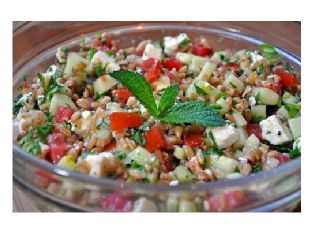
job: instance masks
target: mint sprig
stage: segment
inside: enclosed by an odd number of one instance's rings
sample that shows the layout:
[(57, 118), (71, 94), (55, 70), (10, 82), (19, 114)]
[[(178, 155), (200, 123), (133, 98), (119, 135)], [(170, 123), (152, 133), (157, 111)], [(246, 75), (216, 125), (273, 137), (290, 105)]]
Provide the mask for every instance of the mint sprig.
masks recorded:
[(163, 122), (178, 124), (191, 123), (200, 124), (204, 126), (222, 126), (226, 123), (217, 109), (200, 101), (192, 100), (194, 101), (176, 102), (176, 98), (178, 94), (178, 85), (176, 84), (170, 86), (165, 89), (161, 97), (158, 107), (155, 101), (152, 90), (151, 85), (146, 81), (145, 77), (138, 73), (129, 71), (115, 71), (109, 75), (114, 78), (124, 85), (149, 112), (153, 116)]

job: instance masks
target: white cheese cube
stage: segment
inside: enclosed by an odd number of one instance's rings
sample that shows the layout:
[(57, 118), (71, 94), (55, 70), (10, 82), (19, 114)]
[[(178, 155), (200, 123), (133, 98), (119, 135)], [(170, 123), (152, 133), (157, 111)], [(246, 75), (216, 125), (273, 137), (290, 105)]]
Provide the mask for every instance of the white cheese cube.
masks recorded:
[(91, 64), (94, 66), (101, 64), (102, 68), (105, 68), (106, 71), (111, 72), (120, 70), (120, 66), (117, 64), (116, 63), (114, 58), (110, 56), (106, 53), (102, 51), (98, 51), (93, 57), (91, 61)]
[(170, 80), (168, 76), (162, 76), (152, 83), (154, 91), (156, 91), (156, 92), (161, 90), (170, 86)]
[(179, 44), (178, 40), (176, 38), (168, 36), (164, 37), (164, 50), (165, 54), (169, 55), (173, 55), (175, 51), (177, 51)]
[(279, 145), (293, 140), (293, 138), (288, 127), (284, 124), (283, 124), (281, 120), (278, 116), (274, 115), (273, 115), (262, 121), (261, 120), (260, 124), (262, 131), (262, 138), (270, 142), (270, 144), (277, 145)]
[(162, 53), (162, 49), (157, 47), (152, 44), (147, 44), (144, 51), (142, 58), (142, 60), (147, 60), (149, 58), (153, 58), (159, 60), (161, 60)]
[(236, 142), (239, 138), (239, 134), (237, 130), (235, 129), (233, 125), (226, 125), (222, 127), (217, 127), (212, 129), (210, 128), (207, 129), (207, 135), (211, 129), (214, 138), (217, 144), (220, 148), (225, 148), (230, 146)]
[(89, 175), (94, 176), (103, 176), (104, 172), (103, 165), (105, 160), (108, 159), (113, 159), (114, 157), (114, 155), (112, 153), (108, 152), (101, 152), (103, 153), (95, 154), (91, 154), (86, 156), (84, 160), (80, 158), (79, 159), (77, 164), (79, 165), (80, 163), (85, 162), (89, 165), (90, 168)]

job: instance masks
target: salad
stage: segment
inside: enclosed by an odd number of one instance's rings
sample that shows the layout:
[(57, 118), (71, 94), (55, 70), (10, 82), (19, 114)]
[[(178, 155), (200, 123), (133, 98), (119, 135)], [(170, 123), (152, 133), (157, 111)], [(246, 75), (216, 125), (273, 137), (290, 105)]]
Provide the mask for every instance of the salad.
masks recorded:
[(174, 36), (166, 36), (157, 41), (143, 40), (135, 47), (119, 49), (116, 42), (108, 33), (97, 33), (95, 40), (84, 36), (78, 50), (61, 47), (57, 49), (56, 62), (30, 81), (27, 76), (18, 89), (19, 93), (14, 99), (13, 110), (13, 139), (29, 154), (65, 169), (80, 172), (91, 176), (125, 180), (129, 182), (142, 182), (174, 185), (195, 182), (205, 182), (243, 177), (277, 167), (301, 155), (301, 94), (300, 75), (294, 67), (282, 58), (274, 47), (268, 44), (261, 44), (257, 50), (245, 49), (237, 51), (229, 49), (215, 51), (207, 38), (199, 38), (193, 41), (184, 33)]

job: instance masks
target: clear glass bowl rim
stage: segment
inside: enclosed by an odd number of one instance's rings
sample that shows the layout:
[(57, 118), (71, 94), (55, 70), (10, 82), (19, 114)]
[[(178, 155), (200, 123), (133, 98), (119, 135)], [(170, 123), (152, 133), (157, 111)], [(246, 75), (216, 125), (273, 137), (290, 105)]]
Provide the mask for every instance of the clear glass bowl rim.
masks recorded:
[[(282, 176), (301, 167), (301, 157), (292, 160), (276, 168), (266, 171), (262, 171), (258, 173), (248, 176), (227, 180), (216, 181), (204, 183), (195, 183), (183, 184), (172, 186), (160, 184), (152, 184), (128, 182), (121, 180), (117, 180), (106, 178), (100, 178), (91, 176), (78, 172), (69, 171), (61, 168), (46, 161), (43, 161), (35, 157), (30, 155), (21, 149), (17, 144), (13, 143), (13, 152), (14, 158), (20, 158), (34, 166), (60, 176), (66, 177), (75, 181), (91, 184), (95, 184), (102, 187), (115, 188), (121, 188), (131, 190), (143, 190), (152, 192), (167, 191), (183, 192), (191, 190), (196, 190), (201, 191), (224, 188), (237, 186), (241, 187), (258, 182), (268, 181), (271, 178), (277, 175)], [(157, 24), (140, 25), (140, 29), (154, 30), (167, 29), (201, 30), (225, 35), (234, 38), (238, 38), (249, 42), (258, 45), (264, 42), (264, 40), (259, 40), (249, 35), (245, 35), (230, 28), (226, 28), (218, 29), (207, 26), (202, 26), (167, 24), (164, 25), (155, 23)], [(273, 44), (277, 49), (280, 54), (298, 66), (301, 66), (301, 59), (296, 55)], [(138, 29), (138, 26), (121, 26), (119, 27), (114, 27), (103, 30), (108, 32), (115, 31), (126, 32), (126, 31)], [(78, 38), (74, 38), (65, 42), (75, 41)], [(94, 35), (94, 32), (85, 35)], [(29, 23), (25, 23), (26, 26)], [(19, 30), (20, 28), (15, 29)], [(41, 56), (42, 54), (37, 55)]]

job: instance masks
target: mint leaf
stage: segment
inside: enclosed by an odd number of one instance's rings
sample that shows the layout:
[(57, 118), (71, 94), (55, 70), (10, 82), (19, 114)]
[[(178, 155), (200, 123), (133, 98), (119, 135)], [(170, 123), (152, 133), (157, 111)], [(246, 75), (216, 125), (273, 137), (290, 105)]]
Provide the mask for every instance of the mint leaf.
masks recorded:
[(176, 100), (176, 98), (178, 95), (179, 86), (176, 84), (174, 84), (170, 86), (166, 88), (165, 88), (164, 92), (161, 97), (160, 100), (158, 107), (159, 114), (167, 110), (173, 106)]
[(178, 102), (171, 108), (158, 118), (163, 122), (174, 123), (178, 124), (187, 123), (193, 123), (202, 125), (206, 127), (211, 126), (215, 127), (217, 126), (221, 126), (225, 125), (225, 121), (216, 109), (200, 101), (188, 101), (184, 102)]
[(152, 116), (157, 116), (158, 114), (157, 106), (155, 102), (151, 86), (146, 80), (144, 76), (140, 75), (139, 73), (128, 71), (114, 71), (114, 72), (110, 74), (110, 76), (118, 81), (128, 88), (128, 89), (140, 102), (149, 112)]

